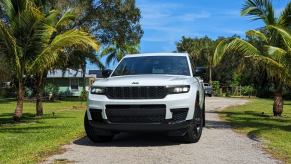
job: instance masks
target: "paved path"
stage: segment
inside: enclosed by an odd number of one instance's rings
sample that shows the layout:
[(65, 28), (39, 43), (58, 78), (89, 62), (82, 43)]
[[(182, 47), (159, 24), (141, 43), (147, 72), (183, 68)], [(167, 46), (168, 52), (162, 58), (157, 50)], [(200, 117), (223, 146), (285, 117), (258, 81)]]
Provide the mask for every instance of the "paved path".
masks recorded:
[(229, 126), (219, 119), (216, 111), (227, 106), (245, 104), (247, 100), (218, 98), (207, 98), (206, 103), (206, 114), (207, 120), (201, 140), (195, 144), (183, 144), (169, 141), (165, 136), (149, 134), (129, 134), (123, 133), (115, 137), (114, 141), (108, 143), (96, 144), (92, 143), (86, 138), (75, 141), (72, 144), (64, 146), (67, 151), (63, 154), (51, 156), (46, 163), (51, 163), (63, 161), (66, 162), (93, 164), (121, 163), (128, 164), (135, 163), (140, 164), (149, 163), (154, 164), (169, 163), (178, 164), (176, 163), (206, 164), (235, 163), (244, 164), (279, 163), (279, 162), (273, 159), (262, 151), (259, 142), (251, 140), (247, 136), (238, 134), (232, 131)]

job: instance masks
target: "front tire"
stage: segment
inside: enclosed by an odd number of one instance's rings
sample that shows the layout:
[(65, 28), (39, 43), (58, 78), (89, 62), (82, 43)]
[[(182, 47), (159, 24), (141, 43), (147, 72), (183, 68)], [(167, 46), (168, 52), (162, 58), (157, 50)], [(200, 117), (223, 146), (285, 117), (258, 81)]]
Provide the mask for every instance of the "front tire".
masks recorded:
[(99, 142), (108, 142), (112, 140), (113, 136), (114, 135), (106, 136), (102, 136), (98, 135), (98, 134), (95, 129), (95, 128), (91, 126), (88, 119), (87, 113), (86, 111), (84, 118), (84, 123), (85, 131), (87, 135), (87, 136), (91, 141), (96, 143)]
[(187, 131), (185, 135), (183, 137), (185, 142), (191, 143), (195, 143), (199, 141), (201, 137), (202, 133), (203, 126), (204, 122), (203, 115), (203, 108), (202, 110), (199, 104), (199, 99), (197, 99), (195, 104), (195, 108), (194, 117), (190, 125), (187, 129)]

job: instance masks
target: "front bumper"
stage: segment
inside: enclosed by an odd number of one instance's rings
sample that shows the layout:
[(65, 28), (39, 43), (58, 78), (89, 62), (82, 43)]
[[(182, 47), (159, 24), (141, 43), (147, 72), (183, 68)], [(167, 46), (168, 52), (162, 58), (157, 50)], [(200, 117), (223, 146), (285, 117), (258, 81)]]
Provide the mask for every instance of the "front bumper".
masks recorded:
[(92, 121), (92, 118), (90, 114), (89, 109), (101, 110), (102, 114), (102, 118), (105, 120), (109, 119), (108, 118), (106, 114), (106, 105), (164, 105), (166, 106), (166, 110), (165, 119), (168, 120), (172, 119), (173, 115), (172, 114), (171, 109), (185, 108), (189, 109), (188, 112), (187, 116), (185, 120), (189, 120), (193, 119), (194, 112), (195, 110), (194, 108), (195, 104), (196, 94), (193, 94), (193, 92), (188, 92), (190, 93), (183, 94), (179, 94), (167, 95), (165, 98), (161, 99), (149, 99), (129, 100), (109, 99), (105, 96), (101, 95), (94, 95), (90, 94), (89, 96), (88, 105), (88, 119)]
[[(176, 94), (168, 95), (162, 99), (141, 99), (135, 100), (129, 99), (109, 99), (105, 96), (101, 95), (95, 95), (89, 94), (88, 107), (87, 111), (89, 123), (99, 135), (111, 135), (115, 133), (127, 131), (136, 131), (157, 132), (161, 132), (166, 133), (170, 136), (181, 136), (185, 134), (188, 127), (189, 127), (194, 115), (195, 107), (196, 92), (191, 91), (184, 94)], [(110, 116), (110, 110), (109, 106), (125, 106), (153, 106), (158, 105), (164, 106), (164, 111), (162, 119), (156, 119), (156, 111), (154, 110), (153, 118), (155, 122), (151, 122), (151, 114), (146, 113), (145, 115), (150, 117), (144, 121), (150, 121), (148, 122), (143, 122), (139, 120), (140, 116), (139, 114), (144, 112), (140, 110), (150, 110), (148, 107), (144, 108), (136, 109), (136, 113), (134, 108), (130, 108), (129, 112), (124, 113), (130, 113), (125, 120), (116, 120), (121, 122), (112, 122), (113, 117)], [(100, 114), (100, 118), (93, 118), (98, 120), (100, 121), (93, 121), (91, 114), (92, 110)], [(184, 118), (184, 114), (177, 112), (184, 109), (188, 110)], [(119, 116), (118, 109), (116, 114), (114, 112), (113, 116)], [(137, 116), (137, 120), (135, 120), (134, 116)], [(128, 117), (129, 122), (125, 122)], [(183, 114), (183, 120), (181, 118)], [(127, 109), (122, 109), (123, 111)]]
[(115, 133), (122, 132), (159, 132), (166, 133), (170, 136), (183, 136), (186, 132), (187, 128), (191, 125), (191, 120), (176, 122), (153, 123), (111, 123), (107, 120), (105, 120), (101, 123), (92, 121), (89, 121), (90, 126), (94, 128), (99, 135), (111, 135)]

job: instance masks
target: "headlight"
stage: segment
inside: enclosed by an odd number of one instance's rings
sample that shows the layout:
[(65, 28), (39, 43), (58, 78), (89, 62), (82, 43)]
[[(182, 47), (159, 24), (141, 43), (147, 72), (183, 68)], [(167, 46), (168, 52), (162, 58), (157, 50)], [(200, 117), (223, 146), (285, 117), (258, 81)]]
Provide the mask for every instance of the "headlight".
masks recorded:
[(185, 93), (189, 92), (190, 88), (190, 86), (188, 85), (184, 85), (186, 86), (171, 86), (167, 87), (168, 91), (168, 93), (173, 94)]
[(90, 92), (92, 94), (104, 94), (105, 92), (105, 88), (99, 87), (91, 87)]

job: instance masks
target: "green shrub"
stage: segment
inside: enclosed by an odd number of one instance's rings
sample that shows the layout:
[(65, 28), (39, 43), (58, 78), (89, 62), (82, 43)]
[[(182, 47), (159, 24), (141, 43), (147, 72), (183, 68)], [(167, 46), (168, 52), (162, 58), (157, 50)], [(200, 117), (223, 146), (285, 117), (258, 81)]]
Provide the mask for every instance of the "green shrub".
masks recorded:
[(220, 86), (220, 82), (218, 81), (212, 81), (212, 86), (214, 95), (217, 96), (221, 96)]
[(242, 95), (246, 96), (250, 96), (254, 93), (255, 89), (251, 86), (243, 86), (241, 89), (241, 91)]
[(51, 93), (54, 95), (58, 95), (59, 91), (59, 87), (54, 84), (50, 83), (49, 83), (45, 86), (44, 93), (45, 95), (49, 95)]
[(5, 90), (0, 88), (0, 98), (4, 98), (6, 93)]
[(25, 92), (25, 97), (32, 97), (33, 96), (33, 92), (31, 88), (27, 87), (24, 88)]

